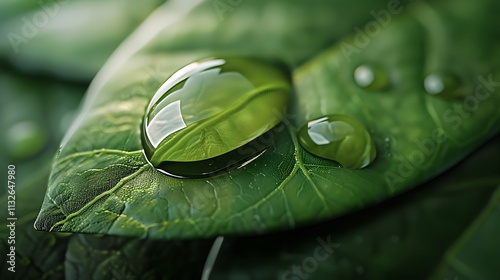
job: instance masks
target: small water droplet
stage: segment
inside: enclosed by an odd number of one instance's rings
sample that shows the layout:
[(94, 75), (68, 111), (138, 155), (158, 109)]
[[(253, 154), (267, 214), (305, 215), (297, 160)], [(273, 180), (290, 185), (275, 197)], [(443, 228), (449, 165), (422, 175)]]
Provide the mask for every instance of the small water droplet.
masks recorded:
[(291, 92), (290, 70), (281, 63), (246, 57), (228, 57), (204, 60), (192, 63), (179, 70), (164, 82), (156, 92), (147, 107), (142, 126), (142, 141), (145, 154), (149, 162), (160, 171), (175, 177), (199, 178), (218, 174), (247, 164), (272, 144), (276, 128), (283, 119), (279, 112), (284, 112)]
[(433, 95), (437, 95), (450, 98), (463, 96), (463, 94), (461, 90), (461, 86), (460, 79), (454, 75), (446, 72), (435, 72), (426, 76), (424, 80), (424, 87), (427, 93)]
[(354, 70), (354, 79), (357, 85), (363, 88), (375, 91), (380, 91), (388, 88), (390, 84), (389, 76), (386, 70), (379, 65), (371, 64), (363, 64), (359, 66)]
[(344, 115), (337, 115), (333, 114), (310, 121), (301, 128), (298, 133), (299, 141), (304, 149), (311, 153), (320, 157), (336, 161), (345, 168), (354, 169), (362, 168), (367, 166), (376, 158), (376, 149), (370, 135), (363, 125), (354, 118)]

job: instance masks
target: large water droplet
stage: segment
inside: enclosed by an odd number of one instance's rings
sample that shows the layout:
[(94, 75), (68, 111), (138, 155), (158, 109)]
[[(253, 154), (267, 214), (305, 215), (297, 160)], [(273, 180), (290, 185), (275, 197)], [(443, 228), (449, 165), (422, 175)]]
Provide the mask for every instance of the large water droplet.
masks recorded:
[(365, 167), (371, 163), (376, 157), (376, 149), (369, 133), (361, 123), (354, 118), (344, 115), (331, 115), (310, 121), (299, 130), (299, 141), (305, 150), (320, 157), (336, 161), (345, 168), (356, 169)]
[(463, 95), (463, 93), (461, 90), (461, 83), (459, 78), (449, 73), (445, 72), (434, 72), (425, 77), (424, 82), (424, 87), (427, 93), (433, 95), (437, 95), (448, 98), (459, 97)]
[(165, 81), (153, 96), (147, 108), (142, 125), (142, 140), (145, 153), (150, 163), (159, 170), (177, 177), (203, 177), (219, 173), (244, 164), (266, 149), (272, 142), (274, 130), (281, 121), (289, 99), (291, 88), (289, 69), (281, 63), (246, 57), (226, 57), (195, 62), (182, 68)]
[(389, 87), (390, 83), (389, 75), (385, 69), (378, 65), (370, 64), (362, 64), (355, 69), (354, 74), (354, 79), (357, 85), (363, 88), (376, 91), (380, 91), (385, 89)]

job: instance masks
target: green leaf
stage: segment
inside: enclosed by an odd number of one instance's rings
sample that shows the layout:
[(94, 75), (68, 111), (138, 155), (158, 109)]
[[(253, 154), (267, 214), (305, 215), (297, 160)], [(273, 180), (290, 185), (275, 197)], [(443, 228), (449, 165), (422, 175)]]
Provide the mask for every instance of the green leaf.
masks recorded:
[[(500, 57), (494, 50), (500, 45), (495, 35), (496, 17), (491, 14), (499, 5), (495, 1), (439, 3), (420, 2), (394, 10), (383, 1), (364, 2), (365, 8), (359, 9), (361, 2), (319, 1), (246, 2), (221, 16), (210, 3), (188, 5), (170, 2), (156, 11), (119, 49), (95, 79), (86, 97), (81, 114), (64, 139), (50, 178), (47, 194), (34, 227), (40, 230), (85, 232), (160, 238), (195, 237), (234, 234), (255, 234), (323, 221), (369, 206), (412, 188), (449, 168), (500, 131), (500, 93), (495, 88), (499, 79), (498, 65)], [(295, 97), (282, 130), (275, 135), (275, 144), (256, 160), (242, 168), (220, 176), (203, 180), (171, 178), (160, 173), (147, 164), (141, 152), (140, 126), (146, 105), (160, 83), (179, 68), (193, 61), (222, 53), (226, 55), (242, 54), (263, 57), (281, 57), (294, 67)], [(310, 119), (339, 112), (354, 117), (367, 127), (376, 145), (378, 157), (369, 167), (359, 170), (342, 169), (334, 162), (318, 158), (304, 151), (297, 143), (296, 129)], [(425, 75), (438, 70), (449, 71), (459, 77), (468, 96), (461, 99), (449, 99), (428, 95), (422, 86)], [(353, 73), (358, 64), (376, 62), (388, 72), (392, 84), (387, 90), (377, 92), (358, 87), (354, 82)], [(377, 22), (381, 27), (362, 44), (362, 33)], [(391, 16), (385, 24), (380, 17), (369, 18), (382, 9)], [(337, 41), (349, 31), (353, 36)], [(432, 20), (432, 29), (425, 24)]]
[(316, 279), (495, 279), (500, 271), (495, 263), (500, 257), (499, 244), (496, 239), (500, 231), (498, 224), (498, 195), (500, 188), (500, 176), (497, 169), (500, 153), (499, 137), (444, 174), (416, 189), (384, 203), (321, 225), (277, 234), (244, 238), (225, 238), (213, 269), (212, 279)]
[[(498, 221), (500, 214), (500, 182), (496, 190), (491, 196), (490, 200), (484, 209), (480, 214), (459, 239), (453, 245), (446, 253), (444, 258), (435, 275), (434, 279), (450, 278), (454, 276), (459, 279), (495, 279), (500, 271), (495, 260), (499, 259), (500, 243), (495, 240), (500, 232)], [(497, 152), (498, 157), (500, 152)]]
[(83, 81), (87, 81), (91, 79), (125, 37), (129, 35), (146, 16), (155, 8), (164, 1), (160, 0), (147, 1), (140, 3), (133, 1), (83, 1), (45, 0), (43, 1), (15, 1), (2, 3), (2, 11), (11, 11), (11, 15), (0, 18), (0, 37), (4, 38), (0, 42), (0, 58), (8, 61), (17, 67), (29, 72), (42, 72), (67, 78)]

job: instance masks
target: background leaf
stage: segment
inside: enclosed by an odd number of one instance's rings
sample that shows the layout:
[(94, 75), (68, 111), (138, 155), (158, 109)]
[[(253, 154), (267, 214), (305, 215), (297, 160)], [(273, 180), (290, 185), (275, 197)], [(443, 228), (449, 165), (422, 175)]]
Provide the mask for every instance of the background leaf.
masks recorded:
[[(64, 269), (63, 264), (65, 251), (68, 241), (67, 235), (56, 233), (46, 233), (38, 232), (33, 229), (33, 222), (36, 217), (46, 189), (46, 185), (50, 172), (50, 164), (59, 142), (74, 117), (76, 108), (85, 90), (85, 85), (46, 81), (40, 77), (26, 76), (14, 71), (1, 67), (0, 72), (1, 99), (0, 106), (0, 127), (4, 132), (2, 140), (0, 161), (5, 170), (1, 175), (2, 182), (7, 182), (7, 165), (15, 165), (15, 193), (16, 211), (15, 244), (8, 243), (10, 233), (7, 209), (7, 184), (0, 192), (0, 205), (4, 207), (0, 213), (0, 261), (2, 262), (0, 275), (0, 279), (61, 279), (64, 275)], [(35, 140), (41, 143), (24, 143), (19, 140), (25, 133), (32, 134), (33, 130), (28, 129), (22, 124), (31, 124), (39, 129), (35, 134)], [(16, 263), (16, 273), (9, 272), (8, 255), (11, 245), (15, 245)], [(36, 150), (29, 146), (34, 145)], [(54, 104), (60, 104), (55, 108)]]
[(0, 43), (0, 58), (28, 72), (44, 73), (81, 81), (88, 81), (96, 74), (106, 60), (124, 38), (132, 32), (137, 26), (152, 10), (165, 1), (157, 0), (145, 1), (139, 4), (135, 1), (84, 1), (46, 0), (40, 1), (24, 0), (22, 1), (2, 1), (0, 16), (0, 35), (3, 39)]
[[(11, 164), (16, 164), (17, 173), (28, 174), (38, 177), (42, 174), (50, 171), (50, 163), (61, 139), (76, 115), (76, 108), (79, 103), (87, 85), (69, 83), (60, 81), (54, 82), (46, 82), (43, 78), (34, 76), (27, 77), (11, 69), (0, 67), (0, 76), (1, 93), (0, 98), (0, 126), (4, 132), (0, 149), (1, 154), (0, 163), (4, 166)], [(22, 185), (27, 184), (32, 180), (29, 176), (21, 176), (17, 183)], [(1, 173), (1, 179), (6, 181), (8, 173)], [(6, 194), (7, 188), (0, 189), (0, 195)], [(43, 195), (43, 189), (39, 195)], [(27, 138), (31, 140), (25, 142)]]

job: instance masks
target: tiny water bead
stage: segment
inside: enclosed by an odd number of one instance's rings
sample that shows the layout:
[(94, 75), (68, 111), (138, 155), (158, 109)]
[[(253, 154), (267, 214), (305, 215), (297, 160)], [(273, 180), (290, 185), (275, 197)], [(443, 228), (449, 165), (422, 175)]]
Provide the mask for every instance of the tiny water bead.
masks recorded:
[(245, 164), (266, 149), (272, 142), (274, 130), (282, 120), (283, 113), (290, 98), (291, 86), (290, 70), (279, 62), (247, 57), (228, 57), (203, 60), (189, 64), (176, 72), (161, 85), (152, 98), (146, 109), (142, 125), (142, 141), (146, 157), (153, 166), (167, 174), (179, 177), (206, 177)]
[(375, 91), (380, 91), (388, 88), (390, 84), (390, 80), (388, 72), (382, 67), (378, 65), (374, 64), (363, 64), (359, 66), (354, 70), (354, 79), (357, 85), (363, 88)]
[(301, 128), (298, 133), (299, 141), (303, 148), (309, 152), (317, 156), (338, 162), (342, 167), (350, 169), (359, 169), (367, 166), (376, 158), (376, 149), (369, 133), (361, 123), (350, 116), (333, 114), (310, 121)]
[(433, 95), (438, 95), (443, 97), (450, 98), (459, 97), (463, 95), (460, 89), (461, 85), (460, 79), (456, 76), (450, 73), (444, 72), (435, 72), (426, 76), (424, 80), (424, 87), (427, 93)]

